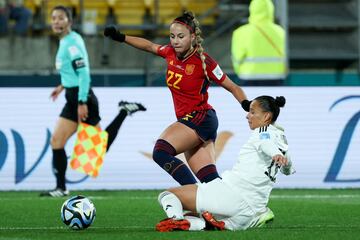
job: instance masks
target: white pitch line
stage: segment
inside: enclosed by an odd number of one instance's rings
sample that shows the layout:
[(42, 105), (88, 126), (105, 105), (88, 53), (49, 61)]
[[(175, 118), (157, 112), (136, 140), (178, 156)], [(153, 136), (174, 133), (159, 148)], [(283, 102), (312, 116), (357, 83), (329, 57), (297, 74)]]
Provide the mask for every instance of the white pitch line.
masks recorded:
[[(0, 227), (0, 231), (3, 230), (71, 230), (70, 228), (66, 227)], [(150, 230), (154, 229), (154, 227), (147, 227), (135, 226), (117, 227), (93, 227), (92, 225), (91, 229), (112, 229), (116, 230), (120, 229), (131, 230), (135, 229)], [(74, 231), (76, 231), (75, 229)]]
[[(120, 199), (139, 200), (156, 200), (157, 198), (157, 196), (151, 197), (139, 197), (141, 196), (128, 197), (120, 196), (122, 197), (112, 196), (90, 196), (89, 194), (88, 198), (93, 199), (107, 200), (112, 199)], [(43, 201), (45, 200), (47, 201), (52, 200), (56, 200), (62, 199), (67, 200), (65, 199), (70, 198), (70, 196), (66, 197), (41, 197), (36, 196), (32, 197), (16, 197), (16, 200), (32, 200), (30, 201), (37, 200)], [(14, 201), (14, 197), (0, 197), (0, 201)]]
[[(360, 194), (338, 194), (340, 195), (332, 194), (294, 194), (296, 195), (290, 194), (271, 194), (269, 199), (345, 199), (360, 198)], [(123, 196), (117, 197), (119, 196), (86, 196), (91, 199), (98, 200), (114, 200), (118, 199), (119, 200), (123, 199), (132, 200), (156, 200), (157, 198), (156, 196), (152, 197), (148, 196), (133, 196), (129, 197)], [(37, 197), (16, 197), (16, 200), (41, 200), (39, 201), (48, 200), (52, 200), (67, 199), (66, 197), (58, 198), (49, 198), (39, 197), (35, 196)], [(0, 201), (14, 201), (14, 197), (0, 197)]]
[(342, 199), (360, 198), (360, 194), (349, 194), (331, 195), (312, 194), (298, 195), (274, 195), (276, 194), (270, 195), (271, 200), (272, 199)]
[[(321, 225), (317, 224), (319, 225), (298, 225), (282, 226), (280, 225), (276, 227), (277, 228), (272, 227), (268, 229), (302, 229), (307, 228), (305, 229), (327, 228), (327, 229), (332, 228), (350, 229), (354, 228), (358, 229), (360, 227), (357, 225), (339, 225), (327, 224)], [(70, 228), (66, 227), (0, 227), (0, 231), (16, 231), (43, 230), (59, 230), (78, 231), (76, 230), (71, 230)], [(154, 227), (133, 226), (119, 227), (93, 227), (92, 225), (91, 229), (116, 230), (134, 230), (138, 229), (145, 230), (152, 230), (156, 231)]]
[(89, 196), (90, 199), (122, 199), (139, 200), (152, 200), (157, 199), (157, 196), (152, 197), (148, 196), (144, 197), (137, 196), (129, 197), (124, 197), (108, 196)]

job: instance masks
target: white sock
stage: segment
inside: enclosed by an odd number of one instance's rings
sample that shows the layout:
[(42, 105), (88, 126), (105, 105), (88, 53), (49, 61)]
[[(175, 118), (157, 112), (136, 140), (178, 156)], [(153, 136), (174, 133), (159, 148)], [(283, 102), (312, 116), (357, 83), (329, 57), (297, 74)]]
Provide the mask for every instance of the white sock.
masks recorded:
[(183, 209), (182, 205), (180, 201), (175, 194), (172, 193), (168, 191), (163, 191), (165, 192), (160, 193), (158, 197), (158, 201), (167, 215), (168, 218), (181, 219), (183, 219), (184, 218), (183, 213)]
[(190, 222), (190, 226), (189, 231), (197, 231), (204, 230), (206, 225), (205, 220), (202, 218), (197, 217), (193, 216), (184, 216), (186, 217), (184, 218)]

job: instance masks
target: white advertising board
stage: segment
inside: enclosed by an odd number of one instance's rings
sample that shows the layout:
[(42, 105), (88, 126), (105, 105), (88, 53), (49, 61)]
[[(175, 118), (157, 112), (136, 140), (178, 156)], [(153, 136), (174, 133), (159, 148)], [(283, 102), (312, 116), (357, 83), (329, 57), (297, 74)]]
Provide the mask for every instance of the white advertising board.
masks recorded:
[[(360, 133), (358, 121), (360, 117), (360, 87), (244, 87), (250, 100), (259, 95), (286, 96), (287, 102), (277, 122), (285, 128), (290, 146), (290, 151), (297, 173), (291, 176), (279, 176), (275, 187), (284, 188), (333, 188), (360, 187)], [(93, 88), (100, 102), (101, 124), (104, 129), (117, 113), (117, 103), (121, 100), (141, 102), (147, 107), (148, 111), (137, 113), (125, 119), (118, 136), (106, 156), (103, 167), (97, 178), (87, 177), (67, 167), (68, 189), (160, 189), (179, 185), (151, 159), (153, 145), (163, 130), (176, 119), (169, 90), (164, 87), (145, 88)], [(54, 188), (55, 182), (51, 165), (52, 153), (50, 145), (50, 137), (65, 100), (62, 94), (55, 103), (48, 98), (52, 88), (0, 88), (0, 190), (37, 190)], [(216, 110), (219, 118), (217, 164), (219, 172), (231, 168), (236, 159), (241, 145), (246, 141), (250, 134), (246, 119), (246, 114), (230, 93), (219, 87), (211, 87), (209, 101)], [(73, 137), (66, 146), (67, 155), (71, 155), (74, 139)]]

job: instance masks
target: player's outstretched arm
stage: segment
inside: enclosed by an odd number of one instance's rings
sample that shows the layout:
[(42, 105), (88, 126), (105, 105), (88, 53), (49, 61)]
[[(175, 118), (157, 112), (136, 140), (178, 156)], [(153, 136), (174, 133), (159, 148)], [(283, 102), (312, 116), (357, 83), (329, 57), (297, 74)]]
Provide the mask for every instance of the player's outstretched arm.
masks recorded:
[(115, 41), (122, 42), (124, 42), (136, 48), (155, 54), (157, 54), (157, 51), (160, 46), (160, 45), (154, 43), (144, 38), (131, 36), (125, 34), (120, 32), (117, 27), (116, 25), (109, 25), (105, 27), (104, 32), (104, 36), (109, 38)]
[[(221, 85), (227, 90), (232, 93), (232, 94), (237, 100), (245, 111), (249, 111), (249, 107), (250, 103), (247, 99), (246, 95), (242, 88), (240, 87), (235, 83), (228, 77), (226, 77), (224, 81), (223, 81)], [(247, 104), (246, 106), (244, 105)]]

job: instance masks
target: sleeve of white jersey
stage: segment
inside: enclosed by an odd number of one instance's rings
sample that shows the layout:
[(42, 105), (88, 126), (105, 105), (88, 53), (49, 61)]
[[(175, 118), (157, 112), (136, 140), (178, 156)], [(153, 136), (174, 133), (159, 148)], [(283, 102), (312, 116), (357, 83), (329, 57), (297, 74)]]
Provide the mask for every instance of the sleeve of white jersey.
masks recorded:
[(254, 142), (256, 148), (260, 151), (261, 151), (270, 157), (272, 157), (276, 155), (276, 154), (280, 154), (283, 155), (275, 142), (276, 136), (275, 136), (268, 131), (258, 132), (256, 130), (256, 135), (257, 140), (255, 141)]
[(267, 155), (271, 157), (272, 157), (278, 154), (283, 155), (282, 153), (274, 142), (270, 139), (264, 139), (262, 140), (261, 141), (259, 147), (261, 151), (265, 153)]
[(289, 154), (287, 153), (289, 152), (286, 152), (285, 157), (287, 158), (288, 162), (289, 163), (285, 166), (283, 166), (280, 168), (280, 172), (284, 174), (285, 175), (290, 175), (295, 173), (296, 172), (295, 168), (294, 168)]

